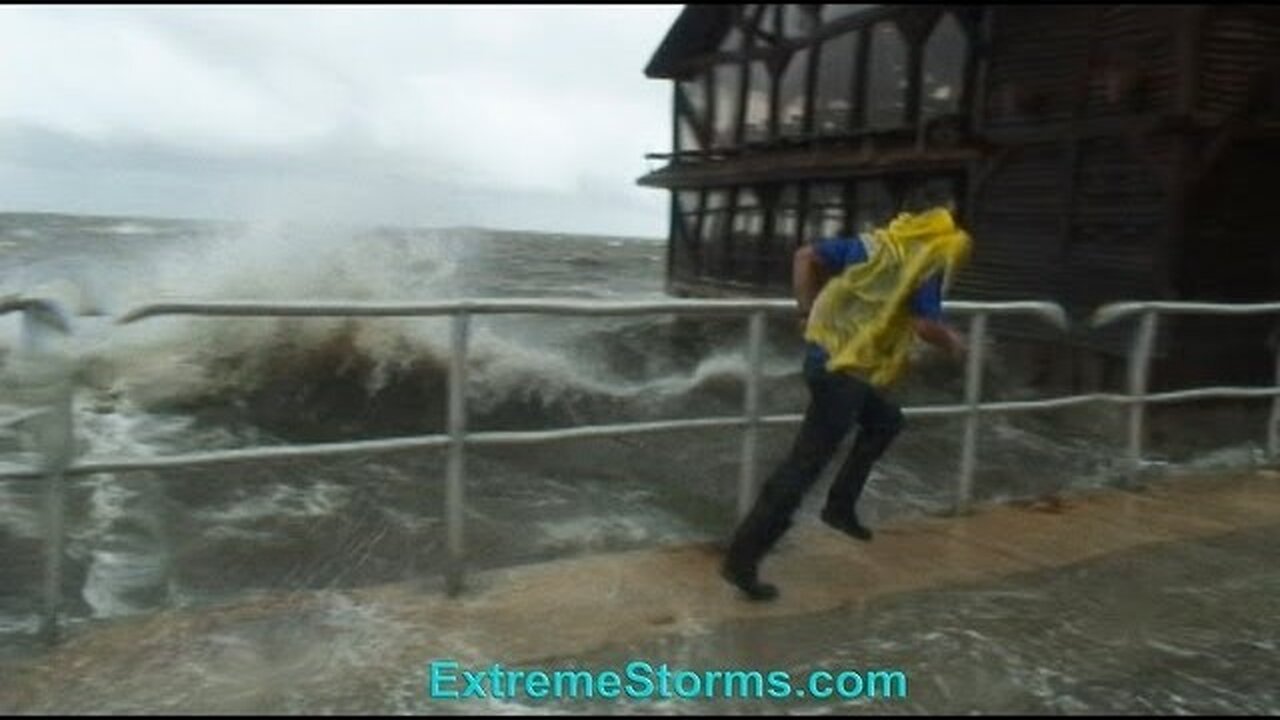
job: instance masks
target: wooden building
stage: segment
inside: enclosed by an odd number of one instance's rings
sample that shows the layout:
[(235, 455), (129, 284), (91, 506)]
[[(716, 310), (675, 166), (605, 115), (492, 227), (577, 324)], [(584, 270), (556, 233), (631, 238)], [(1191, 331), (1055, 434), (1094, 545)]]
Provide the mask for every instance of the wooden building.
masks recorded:
[[(676, 295), (788, 295), (791, 252), (803, 242), (881, 223), (898, 211), (952, 201), (975, 238), (974, 262), (957, 278), (956, 299), (1055, 299), (1081, 321), (1099, 304), (1122, 299), (1280, 300), (1280, 243), (1271, 214), (1280, 166), (1280, 8), (1260, 6), (1048, 5), (745, 5), (687, 5), (644, 70), (650, 78), (669, 80), (672, 88), (672, 152), (649, 157), (666, 163), (638, 181), (671, 192), (668, 287)], [(1250, 376), (1271, 364), (1258, 349), (1275, 320), (1238, 321), (1224, 338), (1221, 319), (1163, 321), (1162, 347), (1215, 344), (1207, 358), (1242, 348)], [(1069, 344), (1091, 355), (1118, 357), (1127, 349), (1128, 327), (1093, 333), (1078, 323)], [(1050, 336), (1032, 324), (1005, 322), (996, 327), (1007, 336), (1042, 341)]]

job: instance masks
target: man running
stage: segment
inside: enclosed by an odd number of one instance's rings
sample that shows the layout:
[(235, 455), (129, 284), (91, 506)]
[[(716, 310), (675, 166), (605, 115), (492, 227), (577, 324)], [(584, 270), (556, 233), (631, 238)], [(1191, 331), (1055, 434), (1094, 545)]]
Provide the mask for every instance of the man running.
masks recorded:
[(820, 518), (828, 525), (859, 540), (870, 541), (873, 533), (859, 522), (854, 509), (874, 462), (884, 453), (902, 426), (902, 411), (882, 393), (884, 388), (898, 379), (907, 366), (909, 352), (916, 336), (961, 358), (966, 351), (962, 336), (942, 323), (942, 294), (955, 270), (967, 259), (972, 242), (946, 209), (938, 208), (915, 215), (902, 213), (887, 226), (858, 237), (829, 239), (798, 249), (793, 258), (793, 286), (807, 343), (804, 373), (811, 397), (799, 435), (787, 458), (766, 481), (752, 510), (735, 532), (721, 574), (753, 600), (770, 600), (778, 596), (777, 587), (757, 580), (758, 564), (791, 525), (791, 517), (856, 421), (860, 432), (832, 485)]

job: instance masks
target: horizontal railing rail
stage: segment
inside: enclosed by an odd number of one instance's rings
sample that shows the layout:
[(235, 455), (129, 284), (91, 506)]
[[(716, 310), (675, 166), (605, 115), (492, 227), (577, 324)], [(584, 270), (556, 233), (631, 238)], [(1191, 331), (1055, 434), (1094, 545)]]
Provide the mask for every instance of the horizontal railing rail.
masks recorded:
[[(794, 314), (795, 301), (776, 299), (732, 300), (726, 299), (688, 300), (661, 299), (632, 301), (530, 299), (472, 299), (410, 303), (360, 302), (338, 302), (174, 301), (148, 304), (126, 311), (117, 322), (125, 324), (160, 315), (199, 315), (217, 317), (387, 317), (440, 316), (467, 313), (472, 315), (529, 314), (608, 316), (649, 314), (720, 315), (759, 311), (774, 314)], [(1067, 315), (1057, 303), (1038, 301), (991, 302), (947, 301), (944, 308), (950, 313), (1024, 313), (1038, 315), (1061, 329), (1067, 326)]]
[(1274, 398), (1267, 429), (1267, 451), (1270, 458), (1280, 457), (1280, 346), (1276, 347), (1275, 372), (1275, 388), (1225, 387), (1193, 389), (1149, 395), (1147, 390), (1159, 314), (1195, 314), (1233, 316), (1267, 314), (1280, 314), (1280, 302), (1238, 304), (1166, 301), (1128, 301), (1107, 304), (1097, 309), (1090, 320), (1095, 328), (1134, 316), (1138, 316), (1138, 327), (1129, 351), (1128, 364), (1129, 403), (1127, 464), (1130, 477), (1136, 477), (1141, 468), (1145, 423), (1145, 408), (1148, 403), (1217, 398), (1246, 398), (1270, 396)]
[(1107, 304), (1095, 310), (1090, 323), (1095, 326), (1102, 326), (1130, 316), (1152, 312), (1167, 314), (1202, 314), (1232, 316), (1280, 313), (1280, 302), (1260, 303), (1219, 303), (1160, 301), (1128, 301)]
[(32, 342), (31, 333), (40, 333), (53, 331), (65, 334), (71, 332), (69, 316), (56, 301), (40, 298), (35, 298), (16, 295), (0, 296), (0, 315), (17, 312), (23, 313), (24, 332), (28, 345)]
[[(308, 458), (409, 452), (443, 448), (449, 451), (445, 499), (446, 542), (449, 560), (445, 573), (447, 593), (455, 596), (462, 588), (464, 565), (465, 447), (533, 444), (656, 433), (717, 429), (742, 429), (743, 439), (737, 498), (737, 516), (745, 516), (757, 491), (757, 446), (760, 427), (798, 424), (801, 414), (763, 415), (759, 407), (765, 317), (795, 312), (789, 300), (688, 300), (666, 299), (619, 301), (544, 299), (465, 299), (414, 303), (354, 302), (165, 301), (132, 308), (116, 321), (122, 325), (165, 316), (246, 317), (450, 317), (452, 321), (446, 431), (438, 434), (346, 442), (261, 447), (149, 457), (87, 457), (71, 461), (67, 440), (73, 431), (68, 396), (61, 412), (51, 414), (63, 425), (49, 436), (62, 439), (46, 445), (41, 468), (0, 469), (0, 479), (47, 479), (46, 603), (42, 631), (54, 637), (58, 613), (62, 543), (62, 490), (65, 477)], [(744, 315), (748, 318), (743, 412), (742, 416), (663, 420), (540, 430), (468, 432), (466, 418), (466, 362), (471, 316), (502, 314), (605, 316), (664, 314), (683, 316)], [(907, 417), (965, 416), (965, 429), (957, 480), (956, 511), (965, 512), (971, 503), (980, 415), (1043, 410), (1101, 402), (1129, 406), (1128, 470), (1135, 473), (1141, 464), (1143, 410), (1147, 404), (1214, 398), (1275, 398), (1270, 424), (1268, 450), (1275, 457), (1280, 416), (1280, 387), (1212, 387), (1147, 394), (1146, 378), (1158, 312), (1202, 312), (1232, 314), (1280, 312), (1280, 303), (1249, 306), (1154, 302), (1118, 303), (1099, 308), (1092, 319), (1096, 326), (1136, 314), (1142, 317), (1130, 356), (1129, 393), (1098, 393), (1028, 400), (985, 402), (981, 400), (988, 316), (1018, 314), (1033, 316), (1065, 332), (1068, 326), (1067, 314), (1055, 303), (1039, 301), (989, 302), (955, 301), (944, 304), (948, 314), (971, 314), (963, 403), (904, 407)], [(27, 352), (47, 352), (50, 334), (70, 332), (67, 316), (54, 302), (12, 297), (0, 298), (0, 312), (23, 312)], [(1276, 385), (1280, 386), (1280, 358), (1278, 354)]]

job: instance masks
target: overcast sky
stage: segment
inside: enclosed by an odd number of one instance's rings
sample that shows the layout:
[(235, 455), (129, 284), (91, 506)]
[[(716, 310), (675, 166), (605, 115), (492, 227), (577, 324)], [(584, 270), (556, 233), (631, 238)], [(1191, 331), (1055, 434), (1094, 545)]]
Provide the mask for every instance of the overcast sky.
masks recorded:
[(635, 179), (654, 166), (643, 154), (669, 150), (669, 84), (644, 78), (642, 71), (681, 6), (533, 6), (527, 6), (31, 7), (0, 6), (0, 211), (48, 211), (234, 219), (308, 218), (349, 222), (443, 226), (461, 225), (661, 237), (666, 227), (666, 193), (636, 186)]

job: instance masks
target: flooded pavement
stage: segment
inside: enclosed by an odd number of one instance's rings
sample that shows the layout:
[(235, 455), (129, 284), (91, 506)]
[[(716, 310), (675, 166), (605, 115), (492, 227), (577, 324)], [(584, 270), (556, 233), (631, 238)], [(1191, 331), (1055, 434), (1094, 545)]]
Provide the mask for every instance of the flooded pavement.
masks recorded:
[[(476, 573), (461, 599), (442, 598), (435, 580), (345, 591), (275, 593), (221, 607), (180, 608), (143, 617), (78, 626), (55, 651), (0, 662), (0, 710), (19, 713), (183, 712), (188, 713), (778, 713), (1274, 713), (1280, 710), (1280, 557), (1280, 474), (1266, 470), (1241, 475), (1160, 480), (1141, 492), (1095, 491), (1038, 502), (982, 508), (970, 517), (917, 519), (884, 526), (870, 545), (855, 543), (806, 521), (761, 568), (784, 592), (778, 603), (745, 603), (714, 574), (719, 550), (702, 544), (598, 555)], [(474, 672), (500, 662), (506, 669), (620, 671), (633, 660), (680, 670), (784, 670), (797, 679), (814, 670), (897, 670), (905, 674), (906, 696), (887, 699), (706, 699), (626, 700), (430, 699), (427, 692), (427, 664), (442, 659)]]
[[(1280, 545), (1280, 524), (1237, 533), (1136, 549), (1057, 569), (1020, 573), (998, 581), (900, 594), (825, 613), (768, 621), (735, 621), (693, 639), (665, 639), (547, 662), (551, 667), (620, 668), (635, 659), (695, 670), (725, 668), (784, 669), (794, 678), (815, 670), (900, 670), (908, 677), (906, 698), (783, 702), (768, 699), (732, 702), (674, 701), (662, 706), (662, 712), (946, 714), (1273, 714), (1280, 710), (1280, 570), (1275, 551)], [(617, 712), (619, 703), (591, 703), (601, 713)], [(559, 704), (558, 711), (586, 711), (585, 703)], [(646, 704), (635, 702), (631, 709), (642, 712)]]

